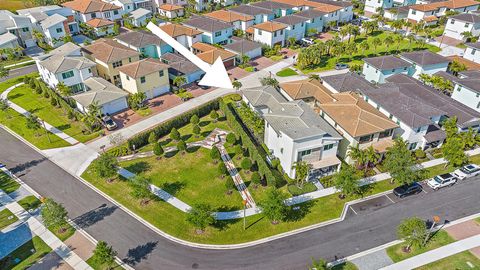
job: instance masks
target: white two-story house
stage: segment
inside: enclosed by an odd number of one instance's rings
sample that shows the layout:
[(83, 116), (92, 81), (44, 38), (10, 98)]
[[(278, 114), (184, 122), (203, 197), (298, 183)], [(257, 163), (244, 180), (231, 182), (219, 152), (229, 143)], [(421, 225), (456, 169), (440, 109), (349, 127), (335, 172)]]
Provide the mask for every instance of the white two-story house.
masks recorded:
[(67, 23), (67, 18), (61, 15), (57, 14), (53, 14), (41, 22), (40, 25), (44, 34), (44, 38), (47, 43), (53, 47), (57, 47), (64, 44), (63, 39), (65, 36), (70, 35), (69, 29)]
[(461, 103), (479, 112), (480, 112), (480, 71), (465, 71), (460, 73), (458, 77), (451, 76), (447, 77), (455, 84), (453, 92), (451, 97)]
[(467, 13), (462, 13), (449, 17), (449, 18), (445, 26), (444, 33), (445, 36), (458, 40), (465, 41), (466, 39), (463, 33), (467, 32), (473, 34), (471, 35), (475, 37), (480, 35), (480, 18), (477, 14)]
[(455, 0), (450, 0), (444, 1), (433, 2), (425, 4), (418, 4), (410, 6), (410, 9), (408, 15), (408, 20), (413, 23), (418, 23), (422, 21), (427, 25), (433, 25), (437, 23), (439, 17), (446, 15), (446, 11), (454, 11), (460, 13), (465, 13), (477, 10), (480, 4), (479, 2), (472, 0), (465, 0), (461, 1)]
[(78, 22), (86, 23), (94, 19), (108, 20), (113, 22), (122, 21), (122, 8), (111, 3), (104, 2), (99, 0), (73, 0), (75, 1), (66, 2), (61, 5), (69, 8), (73, 11), (75, 19)]
[(465, 51), (463, 55), (463, 58), (480, 64), (480, 42), (477, 42), (473, 43), (465, 43), (466, 47)]
[(275, 22), (283, 24), (287, 26), (285, 30), (285, 38), (287, 41), (291, 38), (293, 38), (298, 41), (305, 37), (306, 31), (306, 23), (308, 20), (307, 18), (295, 15), (288, 15), (273, 20), (273, 22)]
[(159, 27), (162, 30), (172, 37), (186, 48), (191, 49), (191, 48), (194, 43), (201, 42), (202, 40), (202, 31), (186, 26), (178, 24), (165, 24)]
[(229, 43), (230, 39), (233, 35), (233, 25), (220, 21), (208, 17), (198, 16), (193, 16), (187, 21), (183, 22), (183, 25), (190, 27), (202, 32), (201, 36), (202, 42), (212, 44), (225, 44)]
[(248, 28), (254, 24), (254, 16), (240, 14), (233, 12), (225, 10), (218, 10), (208, 13), (207, 12), (204, 16), (233, 25), (234, 29), (236, 29), (244, 31)]
[(286, 31), (287, 26), (286, 24), (270, 21), (255, 25), (248, 29), (247, 30), (247, 36), (252, 40), (266, 45), (272, 47), (278, 44), (283, 47), (285, 45), (285, 41)]
[(400, 55), (400, 58), (412, 64), (409, 70), (408, 75), (418, 79), (420, 74), (424, 74), (431, 75), (441, 71), (447, 71), (449, 63), (451, 62), (451, 60), (439, 54), (432, 52), (428, 50), (424, 50), (420, 51), (406, 52)]
[(32, 32), (34, 28), (30, 20), (27, 16), (21, 15), (17, 15), (7, 10), (0, 10), (0, 35), (7, 33), (11, 33), (17, 37), (17, 41), (20, 46), (25, 48), (27, 47), (31, 47), (36, 45), (36, 41), (33, 37)]
[(393, 0), (366, 0), (365, 3), (364, 11), (366, 16), (370, 16), (374, 14), (378, 14), (379, 10), (381, 9), (385, 10), (393, 7), (394, 3)]

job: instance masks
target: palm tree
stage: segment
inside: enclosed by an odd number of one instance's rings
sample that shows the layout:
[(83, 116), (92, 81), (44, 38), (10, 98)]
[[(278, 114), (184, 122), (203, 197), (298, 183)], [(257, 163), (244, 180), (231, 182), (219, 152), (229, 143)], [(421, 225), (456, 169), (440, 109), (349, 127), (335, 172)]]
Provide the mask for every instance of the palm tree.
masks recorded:
[(390, 36), (388, 36), (383, 40), (383, 44), (388, 48), (386, 49), (390, 48), (391, 45), (395, 43), (395, 42), (392, 36), (388, 35)]
[(430, 84), (432, 79), (430, 75), (423, 73), (422, 72), (419, 76), (419, 80), (423, 83), (428, 85)]
[(238, 91), (242, 86), (242, 83), (237, 80), (236, 80), (232, 82), (232, 86)]
[(186, 83), (186, 77), (182, 75), (183, 76), (178, 76), (174, 78), (173, 83), (175, 85), (178, 87), (180, 87)]
[(397, 31), (403, 27), (404, 23), (404, 21), (402, 20), (396, 20), (391, 23), (391, 27), (393, 28), (395, 33), (397, 33)]
[(364, 152), (360, 149), (358, 145), (354, 146), (350, 145), (348, 148), (347, 157), (355, 161), (357, 169), (358, 168), (362, 168), (364, 163), (365, 163), (365, 157)]
[(377, 52), (377, 47), (381, 45), (382, 44), (382, 40), (378, 37), (376, 37), (372, 39), (372, 44), (374, 47), (375, 55)]
[(406, 32), (408, 33), (410, 28), (412, 27), (412, 23), (409, 21), (404, 21), (403, 24), (404, 27), (406, 27)]
[(416, 40), (414, 35), (413, 34), (409, 34), (407, 37), (407, 38), (409, 41), (409, 50), (411, 50), (411, 47), (414, 40)]
[(44, 41), (44, 37), (43, 33), (39, 32), (39, 31), (35, 29), (32, 31), (32, 35), (35, 40), (39, 43), (43, 43)]
[(289, 47), (293, 49), (296, 43), (296, 39), (295, 37), (292, 37), (288, 38), (288, 41)]
[(330, 29), (331, 29), (337, 26), (337, 21), (335, 20), (331, 20), (333, 21), (329, 21), (327, 25)]
[(308, 175), (311, 165), (304, 161), (297, 161), (299, 162), (295, 162), (293, 168), (291, 168), (295, 170), (295, 178), (297, 182), (297, 186), (301, 188), (303, 188), (303, 185)]
[(399, 52), (400, 46), (401, 45), (404, 38), (402, 38), (404, 37), (398, 34), (397, 34), (393, 36), (394, 42), (395, 42), (397, 46), (396, 47), (396, 52)]
[(72, 89), (64, 84), (65, 83), (61, 82), (57, 84), (56, 89), (57, 92), (64, 97), (69, 97), (72, 93)]
[(241, 61), (242, 65), (245, 65), (249, 63), (250, 59), (251, 58), (247, 55), (243, 54), (241, 56)]
[(313, 74), (313, 73), (308, 76), (309, 80), (315, 80), (320, 81), (320, 76), (317, 74)]
[(369, 42), (368, 44), (367, 40), (362, 41), (359, 45), (359, 46), (362, 50), (362, 55), (366, 56), (365, 55), (365, 51), (369, 49), (370, 49)]
[(342, 26), (339, 31), (339, 34), (341, 38), (341, 41), (343, 41), (345, 37), (345, 36), (349, 34), (349, 25), (344, 25), (346, 26)]
[(360, 33), (360, 27), (355, 25), (349, 25), (351, 26), (350, 29), (350, 33), (349, 31), (350, 36), (349, 36), (349, 40), (350, 42), (350, 37), (352, 35), (353, 35), (353, 41), (355, 41), (357, 37)]
[(451, 62), (449, 66), (449, 70), (452, 71), (453, 75), (457, 76), (459, 72), (467, 70), (467, 67), (463, 64), (455, 60)]
[(469, 31), (464, 31), (466, 32), (462, 32), (461, 34), (463, 38), (466, 42), (470, 42), (470, 41), (473, 36), (473, 34)]
[(279, 83), (275, 78), (271, 77), (263, 77), (265, 78), (261, 78), (260, 81), (263, 86), (271, 86), (275, 88), (277, 88), (279, 87)]

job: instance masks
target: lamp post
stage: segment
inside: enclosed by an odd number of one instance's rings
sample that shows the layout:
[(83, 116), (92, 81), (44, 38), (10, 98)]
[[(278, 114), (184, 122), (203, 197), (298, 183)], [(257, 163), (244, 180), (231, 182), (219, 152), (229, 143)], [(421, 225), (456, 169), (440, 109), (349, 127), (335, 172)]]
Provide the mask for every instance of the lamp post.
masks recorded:
[(46, 127), (45, 122), (46, 121), (41, 120), (43, 126), (45, 130), (45, 132), (47, 136), (49, 143), (51, 143), (51, 140), (48, 133), (49, 132)]
[(243, 229), (246, 230), (246, 210), (247, 200), (243, 200), (242, 203), (244, 207), (244, 211), (243, 212), (244, 216), (243, 225)]
[(430, 236), (432, 230), (436, 224), (440, 222), (440, 217), (435, 215), (434, 217), (433, 215), (433, 222), (424, 240), (423, 245), (424, 247), (426, 243)]

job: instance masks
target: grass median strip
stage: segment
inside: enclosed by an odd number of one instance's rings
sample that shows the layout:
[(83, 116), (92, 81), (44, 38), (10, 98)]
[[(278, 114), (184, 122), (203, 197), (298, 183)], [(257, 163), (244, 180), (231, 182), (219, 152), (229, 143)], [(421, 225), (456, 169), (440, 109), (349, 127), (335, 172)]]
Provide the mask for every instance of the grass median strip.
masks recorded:
[(19, 184), (13, 179), (10, 176), (3, 172), (0, 172), (0, 189), (4, 191), (4, 192), (8, 194), (15, 191), (20, 188), (20, 184)]

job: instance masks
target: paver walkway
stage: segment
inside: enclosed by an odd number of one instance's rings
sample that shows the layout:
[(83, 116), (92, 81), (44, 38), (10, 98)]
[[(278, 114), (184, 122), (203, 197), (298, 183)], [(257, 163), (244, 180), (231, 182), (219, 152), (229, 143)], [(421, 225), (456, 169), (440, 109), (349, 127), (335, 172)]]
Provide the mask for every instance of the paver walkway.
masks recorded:
[[(73, 145), (79, 143), (77, 140), (63, 132), (57, 128), (49, 124), (43, 120), (39, 118), (39, 120), (43, 122), (45, 126), (46, 129), (55, 135)], [(25, 116), (29, 116), (30, 114), (28, 111), (14, 103), (8, 100), (8, 94), (14, 89), (24, 84), (23, 82), (18, 84), (17, 84), (10, 87), (1, 94), (0, 97), (8, 101), (9, 106), (16, 111), (21, 114)]]
[[(470, 220), (465, 222), (464, 222), (445, 228), (445, 232), (446, 230), (450, 236), (456, 240), (462, 240), (476, 235), (480, 235), (480, 223), (474, 220)], [(480, 247), (478, 247), (471, 249), (470, 252), (478, 258), (480, 259)]]
[(453, 243), (452, 243), (430, 251), (421, 254), (399, 262), (380, 269), (387, 270), (397, 270), (414, 269), (421, 266), (431, 263), (467, 250), (480, 246), (480, 235), (476, 235)]

